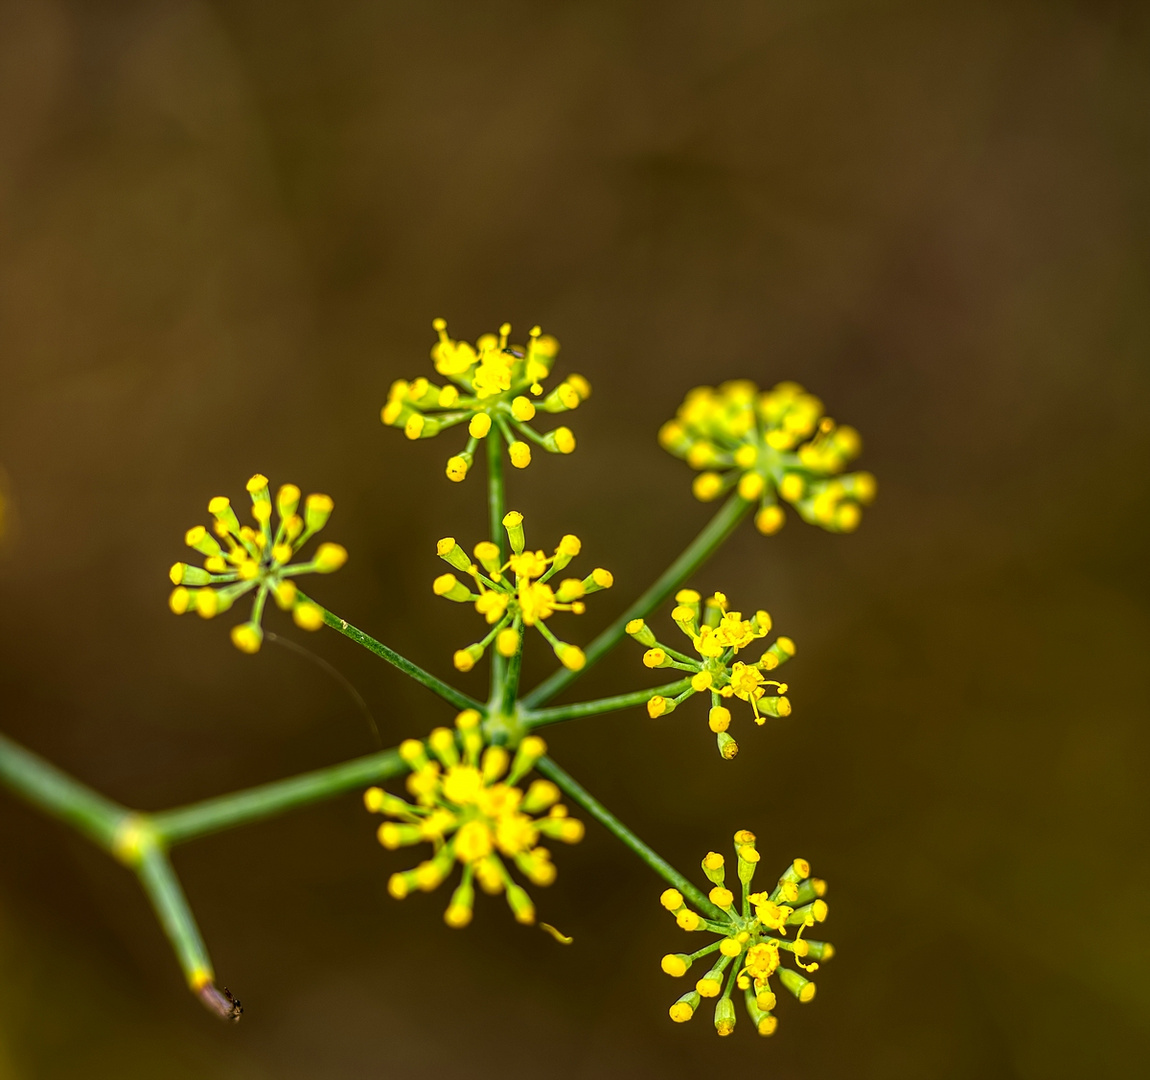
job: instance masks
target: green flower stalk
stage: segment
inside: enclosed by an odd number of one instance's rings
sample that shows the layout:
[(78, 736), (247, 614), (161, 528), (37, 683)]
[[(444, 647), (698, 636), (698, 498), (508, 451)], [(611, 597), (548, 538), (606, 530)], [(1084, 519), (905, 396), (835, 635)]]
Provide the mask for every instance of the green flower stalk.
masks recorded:
[[(446, 466), (452, 481), (465, 478), (480, 440), (486, 440), (488, 536), (468, 553), (452, 536), (438, 542), (437, 553), (451, 569), (433, 581), (436, 595), (474, 606), (489, 628), (482, 639), (454, 654), (454, 668), (467, 673), (493, 644), (490, 698), (479, 702), (307, 596), (295, 585), (299, 574), (334, 572), (348, 559), (344, 547), (323, 542), (308, 560), (302, 550), (329, 522), (333, 500), (284, 484), (273, 497), (262, 474), (248, 481), (253, 524), (241, 524), (226, 496), (210, 501), (211, 527), (192, 528), (184, 539), (203, 561), (172, 566), (171, 610), (211, 618), (252, 593), (251, 615), (232, 630), (232, 641), (246, 654), (260, 650), (262, 614), (269, 596), (306, 631), (327, 626), (425, 687), (457, 712), (455, 724), (371, 755), (172, 809), (147, 814), (109, 800), (0, 734), (0, 782), (31, 804), (69, 824), (137, 874), (193, 991), (215, 1014), (234, 1021), (243, 1010), (226, 989), (219, 990), (208, 953), (167, 854), (173, 846), (366, 787), (364, 806), (384, 818), (376, 837), (389, 850), (427, 844), (429, 856), (412, 868), (391, 873), (388, 889), (398, 899), (455, 881), (443, 919), (454, 928), (473, 920), (476, 889), (504, 896), (517, 922), (534, 924), (536, 907), (523, 885), (548, 886), (557, 876), (547, 842), (577, 843), (585, 832), (561, 797), (599, 824), (668, 885), (660, 900), (683, 930), (711, 935), (710, 943), (693, 952), (667, 954), (661, 967), (676, 978), (704, 959), (708, 968), (669, 1010), (675, 1022), (691, 1019), (704, 998), (715, 998), (715, 1030), (729, 1035), (736, 1025), (736, 993), (760, 1035), (771, 1035), (778, 987), (808, 1002), (816, 989), (809, 977), (834, 949), (803, 934), (826, 917), (825, 887), (796, 859), (769, 892), (754, 892), (752, 881), (759, 858), (751, 832), (734, 835), (741, 901), (725, 885), (725, 859), (711, 851), (701, 865), (713, 888), (704, 894), (549, 756), (536, 728), (646, 705), (650, 717), (668, 714), (694, 694), (711, 694), (708, 721), (723, 759), (736, 756), (728, 699), (744, 700), (757, 724), (791, 713), (786, 685), (768, 676), (796, 653), (788, 636), (766, 643), (773, 626), (765, 609), (744, 618), (719, 592), (706, 599), (684, 586), (758, 502), (757, 527), (768, 534), (783, 524), (780, 498), (823, 529), (849, 533), (876, 490), (871, 475), (842, 471), (859, 450), (858, 434), (822, 416), (822, 403), (790, 382), (763, 394), (745, 380), (692, 391), (659, 439), (700, 473), (694, 492), (705, 501), (733, 488), (724, 505), (671, 565), (584, 649), (556, 638), (548, 623), (557, 612), (584, 613), (586, 596), (614, 585), (611, 573), (598, 567), (585, 577), (560, 576), (582, 551), (579, 537), (565, 534), (551, 553), (528, 549), (521, 512), (506, 509), (503, 448), (518, 469), (530, 463), (532, 445), (566, 455), (576, 444), (566, 426), (541, 435), (530, 425), (537, 412), (568, 412), (588, 397), (590, 386), (577, 374), (544, 391), (559, 344), (534, 327), (525, 346), (509, 344), (509, 325), (470, 344), (449, 338), (443, 320), (435, 320), (439, 337), (431, 356), (443, 386), (422, 378), (394, 383), (382, 419), (415, 440), (466, 423), (470, 442)], [(588, 701), (541, 707), (620, 641), (625, 632), (643, 645), (647, 669), (673, 668), (677, 679)], [(525, 631), (532, 626), (547, 640), (561, 666), (528, 694), (519, 694)], [(691, 644), (682, 652), (658, 640), (644, 619), (674, 593), (673, 620)], [(405, 776), (407, 799), (381, 786)], [(563, 944), (572, 940), (539, 923)]]
[[(734, 893), (725, 885), (725, 858), (712, 851), (702, 861), (702, 870), (712, 884), (708, 899), (718, 913), (718, 918), (701, 916), (687, 905), (679, 889), (665, 889), (659, 900), (682, 930), (718, 935), (714, 941), (691, 953), (667, 953), (661, 962), (663, 972), (680, 979), (699, 961), (707, 958), (708, 970), (696, 981), (694, 989), (682, 995), (669, 1009), (670, 1018), (679, 1023), (691, 1020), (704, 998), (717, 998), (713, 1024), (721, 1037), (732, 1033), (737, 1023), (732, 995), (740, 990), (747, 1012), (759, 1035), (768, 1036), (775, 1032), (778, 1019), (772, 1014), (778, 1000), (771, 978), (803, 1003), (813, 1000), (817, 985), (806, 977), (835, 954), (831, 944), (802, 938), (805, 930), (826, 919), (825, 882), (810, 877), (809, 863), (796, 858), (770, 892), (751, 892), (759, 857), (753, 833), (742, 829), (733, 836), (742, 901), (736, 904)], [(781, 953), (787, 953), (799, 971), (780, 965)], [(786, 935), (792, 926), (796, 930), (793, 940)]]
[(399, 746), (400, 755), (412, 770), (406, 781), (413, 803), (373, 786), (364, 795), (366, 809), (392, 818), (379, 827), (377, 837), (387, 850), (425, 842), (432, 845), (433, 855), (412, 870), (392, 874), (388, 886), (390, 894), (400, 900), (417, 890), (433, 891), (461, 864), (462, 876), (443, 918), (450, 927), (464, 927), (472, 920), (476, 882), (488, 895), (504, 894), (516, 921), (529, 925), (535, 921), (535, 906), (524, 889), (514, 881), (504, 860), (508, 860), (534, 885), (547, 886), (557, 875), (549, 850), (538, 843), (541, 837), (575, 844), (585, 835), (582, 821), (569, 817), (555, 783), (536, 778), (525, 792), (517, 785), (547, 750), (544, 741), (536, 735), (523, 738), (513, 755), (502, 746), (484, 745), (479, 712), (467, 709), (456, 718), (456, 734), (447, 728), (435, 728), (425, 743), (409, 739)]
[(773, 671), (796, 653), (794, 642), (788, 637), (778, 637), (753, 664), (734, 659), (741, 649), (747, 649), (765, 637), (772, 628), (771, 616), (762, 609), (746, 621), (740, 612), (728, 610), (727, 596), (718, 592), (706, 600), (704, 621), (700, 624), (700, 594), (692, 589), (678, 591), (672, 617), (697, 654), (694, 658), (659, 642), (643, 619), (632, 620), (626, 628), (628, 634), (647, 648), (642, 661), (649, 668), (672, 668), (690, 674), (690, 684), (670, 698), (656, 693), (647, 700), (648, 713), (653, 719), (671, 712), (694, 694), (710, 691), (712, 705), (707, 720), (716, 737), (720, 757), (731, 761), (739, 751), (738, 744), (728, 731), (732, 715), (721, 701), (734, 697), (750, 703), (756, 724), (763, 725), (767, 717), (783, 717), (792, 713), (787, 684), (764, 678), (763, 672)]
[(438, 541), (438, 556), (471, 579), (470, 586), (448, 572), (436, 578), (432, 586), (435, 594), (459, 603), (473, 602), (476, 610), (492, 628), (483, 639), (454, 653), (454, 667), (463, 672), (471, 670), (494, 640), (499, 655), (509, 660), (521, 654), (523, 627), (534, 627), (547, 640), (560, 662), (571, 671), (584, 667), (585, 659), (582, 649), (557, 639), (545, 623), (557, 610), (581, 614), (585, 611), (584, 596), (613, 586), (613, 575), (600, 567), (584, 578), (565, 578), (555, 588), (547, 582), (581, 553), (581, 541), (575, 535), (565, 534), (552, 555), (526, 549), (522, 513), (509, 510), (502, 519), (512, 555), (504, 563), (500, 546), (492, 541), (481, 541), (474, 549), (475, 563), (452, 536)]
[(445, 475), (454, 482), (463, 481), (473, 464), (477, 445), (495, 429), (506, 443), (512, 466), (523, 469), (530, 463), (532, 443), (551, 453), (570, 454), (576, 448), (574, 434), (564, 425), (542, 435), (530, 425), (538, 412), (559, 413), (573, 410), (591, 395), (590, 384), (580, 375), (572, 374), (544, 395), (544, 386), (560, 344), (536, 325), (529, 333), (527, 346), (509, 344), (510, 324), (502, 324), (498, 334), (483, 334), (474, 345), (449, 338), (443, 318), (432, 323), (440, 338), (430, 352), (437, 373), (449, 381), (441, 386), (422, 378), (394, 382), (380, 416), (384, 424), (402, 428), (409, 439), (430, 438), (451, 427), (467, 423), (469, 438), (464, 450), (448, 459)]
[(734, 487), (745, 500), (760, 502), (754, 523), (765, 535), (776, 533), (786, 521), (779, 499), (791, 504), (804, 520), (833, 532), (851, 532), (859, 526), (862, 507), (874, 500), (878, 485), (870, 472), (842, 473), (847, 463), (859, 454), (862, 442), (855, 428), (838, 425), (823, 413), (823, 403), (794, 382), (784, 382), (763, 393), (751, 381), (740, 380), (692, 390), (680, 405), (675, 418), (664, 424), (659, 433), (660, 445), (701, 472), (692, 485), (695, 496), (708, 502)]
[(169, 576), (176, 587), (169, 597), (169, 606), (177, 615), (192, 611), (207, 619), (227, 610), (241, 597), (252, 591), (256, 592), (249, 620), (232, 628), (231, 639), (239, 650), (251, 654), (259, 651), (263, 637), (261, 618), (269, 594), (282, 610), (291, 611), (296, 625), (312, 632), (324, 624), (322, 608), (302, 596), (292, 578), (306, 573), (333, 573), (347, 561), (347, 552), (340, 544), (321, 543), (310, 561), (295, 564), (291, 561), (308, 541), (325, 526), (335, 505), (328, 495), (309, 494), (300, 513), (301, 490), (293, 484), (284, 484), (277, 493), (274, 508), (279, 523), (272, 527), (273, 505), (266, 476), (257, 473), (247, 483), (255, 527), (240, 524), (227, 496), (217, 496), (208, 503), (208, 511), (215, 518), (211, 532), (199, 525), (187, 531), (185, 542), (205, 559), (202, 568), (179, 561), (172, 566)]

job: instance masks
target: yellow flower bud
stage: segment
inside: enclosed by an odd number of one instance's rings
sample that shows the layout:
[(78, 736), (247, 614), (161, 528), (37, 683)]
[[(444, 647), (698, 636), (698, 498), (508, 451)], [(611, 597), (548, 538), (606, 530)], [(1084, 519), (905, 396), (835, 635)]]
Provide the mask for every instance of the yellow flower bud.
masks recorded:
[(310, 494), (305, 501), (305, 522), (308, 533), (314, 533), (322, 529), (326, 524), (334, 508), (334, 502), (329, 496), (322, 494)]
[(730, 723), (731, 717), (729, 710), (722, 706), (713, 706), (709, 712), (708, 723), (711, 730), (716, 733), (725, 732), (728, 728)]
[(692, 487), (693, 493), (698, 500), (706, 502), (714, 500), (722, 492), (722, 477), (716, 472), (704, 472), (695, 478)]
[(738, 483), (738, 494), (745, 500), (752, 501), (758, 498), (764, 489), (765, 483), (761, 474), (754, 472), (748, 472), (743, 474)]
[(263, 634), (261, 629), (258, 625), (249, 622), (239, 624), (231, 629), (231, 640), (236, 647), (243, 652), (253, 654), (259, 651), (262, 641)]
[(567, 377), (566, 382), (572, 386), (582, 400), (588, 399), (591, 395), (591, 385), (584, 377), (578, 374), (572, 374)]
[[(445, 473), (448, 479), (454, 482), (460, 482), (466, 477), (470, 464), (466, 457), (462, 455), (456, 455), (449, 458), (446, 466)], [(468, 911), (468, 918), (470, 918), (470, 911)]]
[(796, 502), (803, 497), (806, 485), (802, 477), (794, 473), (787, 473), (783, 478), (779, 486), (780, 495), (790, 502)]
[(308, 602), (302, 602), (295, 606), (292, 613), (294, 622), (303, 629), (310, 631), (317, 631), (324, 623), (323, 612), (316, 604)]
[(559, 453), (566, 454), (572, 453), (576, 447), (576, 441), (574, 435), (570, 429), (565, 426), (561, 426), (550, 433), (550, 437)]
[(514, 627), (508, 627), (497, 634), (496, 643), (497, 650), (504, 658), (509, 658), (515, 655), (519, 647), (521, 635)]
[(785, 522), (785, 515), (781, 507), (773, 504), (760, 509), (755, 518), (755, 525), (759, 532), (765, 535), (772, 535), (780, 530)]
[(576, 646), (561, 642), (555, 646), (554, 651), (557, 657), (564, 666), (570, 670), (577, 671), (582, 669), (586, 663), (586, 657), (582, 650)]
[(709, 898), (714, 905), (725, 910), (730, 908), (734, 900), (733, 894), (727, 889), (720, 886), (716, 886), (710, 890)]
[[(209, 619), (215, 616), (219, 610), (219, 596), (213, 589), (203, 588), (198, 590), (194, 593), (195, 601), (195, 610), (202, 618)], [(248, 651), (257, 651), (253, 649)]]
[(718, 996), (721, 990), (721, 977), (715, 977), (710, 973), (697, 981), (696, 986), (696, 991), (703, 997), (709, 998)]
[(689, 957), (685, 954), (667, 954), (662, 958), (661, 967), (664, 972), (673, 977), (681, 977), (686, 974), (690, 967), (690, 962)]
[(346, 563), (348, 556), (346, 549), (341, 545), (333, 543), (323, 543), (317, 549), (314, 561), (317, 571), (321, 573), (328, 573), (336, 571)]
[(695, 931), (701, 924), (702, 920), (697, 914), (687, 909), (684, 909), (676, 913), (676, 922), (681, 929), (688, 931)]

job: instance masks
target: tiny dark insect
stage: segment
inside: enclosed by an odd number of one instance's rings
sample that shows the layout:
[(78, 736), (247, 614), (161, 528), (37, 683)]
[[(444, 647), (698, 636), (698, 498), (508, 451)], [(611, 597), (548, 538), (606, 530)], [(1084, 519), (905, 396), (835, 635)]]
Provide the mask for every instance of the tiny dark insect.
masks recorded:
[(238, 1023), (243, 1013), (243, 1008), (239, 999), (234, 997), (228, 988), (224, 987), (222, 993), (213, 983), (206, 983), (199, 991), (199, 995), (205, 1006), (225, 1020)]

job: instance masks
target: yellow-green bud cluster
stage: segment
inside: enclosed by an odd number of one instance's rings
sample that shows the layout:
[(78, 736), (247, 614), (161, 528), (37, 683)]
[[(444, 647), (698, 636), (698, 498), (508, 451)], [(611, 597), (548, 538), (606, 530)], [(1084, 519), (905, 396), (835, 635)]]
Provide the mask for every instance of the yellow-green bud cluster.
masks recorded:
[(761, 609), (745, 620), (740, 612), (728, 610), (727, 596), (717, 592), (702, 604), (699, 592), (687, 588), (677, 592), (672, 617), (683, 634), (689, 638), (697, 656), (687, 655), (659, 642), (643, 619), (634, 619), (625, 626), (628, 634), (647, 648), (642, 661), (648, 668), (671, 668), (690, 674), (691, 684), (676, 697), (652, 696), (646, 704), (652, 719), (669, 713), (694, 694), (710, 691), (712, 706), (709, 713), (709, 726), (716, 736), (719, 753), (727, 761), (738, 753), (738, 744), (728, 732), (731, 717), (722, 700), (735, 697), (751, 703), (756, 724), (763, 725), (767, 717), (784, 717), (791, 713), (791, 703), (785, 695), (788, 685), (764, 677), (763, 673), (773, 671), (795, 654), (795, 643), (788, 637), (778, 637), (753, 664), (734, 659), (740, 650), (750, 647), (769, 633), (773, 624), (769, 613)]
[(464, 927), (472, 920), (476, 883), (488, 894), (504, 893), (515, 918), (526, 925), (535, 922), (535, 907), (525, 890), (514, 881), (505, 861), (509, 860), (530, 883), (546, 887), (557, 877), (549, 849), (539, 845), (540, 837), (576, 844), (584, 835), (583, 822), (569, 816), (552, 781), (536, 778), (525, 791), (517, 785), (547, 750), (541, 737), (525, 736), (513, 754), (501, 746), (485, 745), (478, 712), (467, 709), (456, 718), (456, 730), (436, 728), (425, 742), (405, 740), (398, 751), (411, 770), (406, 783), (412, 802), (373, 786), (364, 793), (365, 808), (390, 818), (378, 828), (378, 840), (388, 850), (425, 842), (432, 844), (432, 856), (411, 870), (392, 874), (387, 888), (399, 900), (416, 890), (433, 891), (452, 873), (456, 861), (462, 865), (462, 877), (443, 916), (449, 926)]
[[(706, 917), (689, 908), (678, 889), (668, 889), (660, 896), (661, 905), (674, 916), (680, 929), (719, 935), (710, 944), (694, 952), (666, 954), (661, 961), (662, 970), (673, 977), (684, 977), (695, 963), (706, 958), (708, 969), (669, 1009), (671, 1019), (680, 1023), (691, 1019), (704, 998), (717, 998), (714, 1021), (719, 1036), (731, 1035), (737, 1023), (732, 996), (741, 991), (747, 1013), (760, 1036), (772, 1035), (778, 1024), (773, 1012), (777, 1001), (771, 978), (805, 1004), (815, 996), (815, 984), (807, 977), (835, 953), (831, 944), (802, 938), (805, 930), (826, 919), (825, 882), (810, 877), (810, 867), (804, 859), (794, 859), (771, 892), (752, 892), (752, 882), (759, 859), (754, 834), (744, 829), (733, 836), (742, 902), (736, 903), (734, 893), (725, 886), (725, 857), (712, 851), (702, 861), (702, 870), (712, 885), (708, 897), (719, 917)], [(787, 953), (799, 970), (781, 966), (780, 953)], [(790, 927), (797, 928), (793, 939), (787, 937)]]
[(272, 501), (267, 478), (257, 473), (247, 483), (255, 526), (241, 525), (227, 496), (214, 497), (207, 506), (214, 519), (210, 530), (200, 525), (185, 534), (185, 543), (203, 557), (203, 567), (177, 562), (169, 572), (175, 586), (168, 603), (177, 615), (192, 611), (207, 619), (229, 609), (237, 599), (254, 590), (255, 596), (249, 620), (232, 628), (231, 641), (244, 653), (259, 651), (263, 637), (261, 618), (269, 594), (281, 609), (292, 612), (295, 623), (305, 630), (317, 630), (323, 623), (323, 610), (300, 594), (292, 578), (305, 573), (329, 573), (339, 569), (347, 560), (347, 550), (334, 542), (320, 544), (310, 562), (290, 563), (303, 546), (325, 526), (333, 510), (333, 500), (325, 494), (311, 494), (301, 501), (301, 490), (293, 484), (282, 485)]
[(779, 500), (790, 503), (804, 520), (833, 532), (853, 532), (861, 520), (861, 507), (873, 501), (877, 490), (874, 476), (867, 472), (845, 474), (843, 470), (861, 451), (861, 441), (856, 429), (838, 425), (823, 413), (823, 403), (794, 382), (782, 382), (769, 391), (762, 391), (751, 381), (740, 380), (692, 390), (680, 405), (675, 418), (665, 423), (659, 433), (660, 445), (701, 472), (692, 485), (695, 496), (708, 502), (735, 487), (745, 500), (759, 502), (756, 527), (768, 536), (780, 530), (786, 518)]
[(534, 626), (550, 644), (561, 664), (574, 671), (586, 665), (583, 650), (557, 639), (544, 622), (556, 611), (569, 611), (580, 615), (585, 609), (584, 596), (613, 586), (613, 574), (599, 567), (585, 578), (565, 578), (554, 587), (547, 582), (581, 552), (581, 542), (575, 535), (565, 535), (552, 555), (526, 549), (522, 514), (510, 510), (503, 519), (511, 554), (504, 562), (499, 544), (485, 540), (474, 546), (474, 562), (452, 536), (438, 541), (437, 554), (449, 565), (467, 576), (471, 582), (464, 582), (451, 572), (439, 576), (432, 584), (435, 594), (460, 603), (471, 602), (492, 628), (483, 639), (453, 654), (456, 669), (469, 672), (493, 641), (499, 654), (510, 659), (522, 649), (523, 628)]
[(451, 481), (462, 481), (472, 466), (477, 445), (495, 428), (506, 442), (512, 466), (524, 469), (531, 461), (532, 443), (551, 453), (570, 454), (575, 448), (574, 434), (564, 425), (542, 435), (529, 424), (539, 411), (558, 413), (572, 410), (591, 395), (590, 384), (580, 375), (572, 374), (545, 394), (543, 385), (560, 347), (557, 340), (533, 326), (526, 346), (509, 344), (510, 324), (502, 324), (498, 334), (485, 334), (474, 344), (449, 338), (443, 318), (432, 322), (439, 338), (430, 353), (436, 371), (448, 381), (442, 387), (421, 377), (413, 381), (399, 380), (393, 384), (380, 416), (384, 424), (402, 428), (409, 439), (429, 438), (448, 428), (467, 423), (469, 438), (464, 450), (448, 459), (446, 474)]

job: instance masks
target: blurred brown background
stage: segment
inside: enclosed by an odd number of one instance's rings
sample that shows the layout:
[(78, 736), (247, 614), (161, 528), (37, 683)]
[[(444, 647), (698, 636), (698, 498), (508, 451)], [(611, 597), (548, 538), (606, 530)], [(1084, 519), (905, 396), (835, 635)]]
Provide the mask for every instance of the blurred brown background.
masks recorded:
[[(427, 372), (433, 315), (471, 339), (505, 319), (554, 332), (596, 393), (572, 419), (580, 449), (511, 476), (511, 498), (541, 545), (572, 529), (617, 580), (568, 634), (585, 642), (692, 537), (711, 512), (690, 498), (688, 469), (656, 448), (654, 433), (690, 386), (736, 376), (801, 380), (862, 433), (881, 496), (855, 537), (831, 537), (795, 522), (769, 541), (745, 527), (696, 583), (769, 608), (800, 649), (789, 671), (795, 715), (758, 731), (739, 718), (743, 755), (724, 765), (696, 705), (656, 723), (637, 710), (551, 730), (553, 753), (657, 848), (686, 870), (741, 826), (756, 830), (771, 869), (801, 853), (831, 882), (829, 936), (840, 949), (810, 1007), (782, 1001), (777, 1036), (716, 1039), (705, 1012), (681, 1028), (665, 1016), (679, 989), (657, 966), (682, 937), (656, 903), (661, 884), (600, 829), (558, 855), (559, 883), (540, 895), (542, 916), (576, 937), (566, 950), (488, 901), (465, 933), (442, 926), (446, 893), (395, 903), (384, 882), (411, 858), (382, 851), (355, 796), (180, 849), (175, 858), (221, 976), (248, 1008), (237, 1029), (215, 1023), (192, 999), (133, 879), (87, 843), (0, 793), (0, 1078), (667, 1077), (720, 1069), (771, 1077), (912, 1078), (1134, 1076), (1150, 1054), (1150, 962), (1146, 700), (1150, 135), (1147, 7), (1134, 2), (404, 3), (0, 2), (0, 457), (16, 520), (0, 554), (0, 727), (114, 797), (144, 808), (166, 807), (371, 751), (371, 736), (345, 694), (307, 660), (270, 645), (254, 660), (233, 650), (224, 626), (168, 614), (166, 570), (212, 494), (239, 496), (253, 470), (336, 497), (329, 537), (350, 547), (350, 565), (314, 588), (320, 600), (440, 674), (474, 628), (474, 615), (431, 597), (439, 535), (482, 536), (482, 475), (457, 488), (441, 476), (454, 434), (412, 446), (377, 419), (390, 380)], [(450, 709), (327, 631), (306, 640), (364, 693), (389, 743), (450, 718)], [(624, 649), (581, 681), (573, 699), (645, 685), (637, 648)], [(303, 637), (273, 611), (268, 628)], [(528, 682), (552, 668), (539, 653)]]

